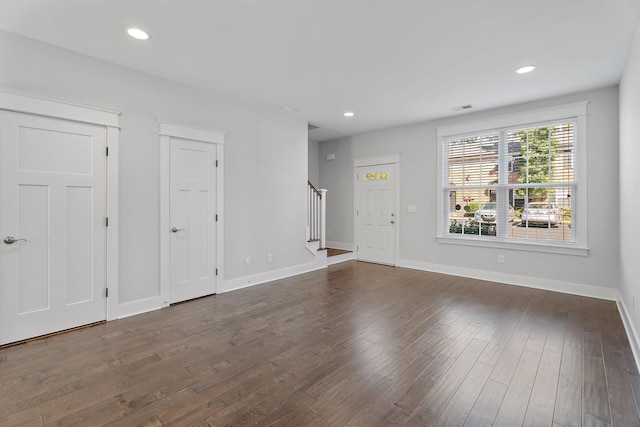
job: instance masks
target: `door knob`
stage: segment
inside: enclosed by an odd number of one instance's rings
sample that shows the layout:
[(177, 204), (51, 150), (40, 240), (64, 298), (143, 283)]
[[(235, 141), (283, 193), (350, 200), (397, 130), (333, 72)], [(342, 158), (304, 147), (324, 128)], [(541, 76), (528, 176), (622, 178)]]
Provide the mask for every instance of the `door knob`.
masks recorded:
[(172, 227), (171, 230), (174, 233), (181, 231), (183, 231), (186, 229), (180, 228), (182, 229), (175, 228), (177, 227)]
[(395, 221), (393, 220), (390, 221), (391, 224), (395, 224)]
[(12, 244), (19, 241), (24, 241), (26, 242), (28, 240), (20, 238), (16, 239), (15, 238), (11, 236), (7, 236), (4, 240), (4, 243), (8, 244)]

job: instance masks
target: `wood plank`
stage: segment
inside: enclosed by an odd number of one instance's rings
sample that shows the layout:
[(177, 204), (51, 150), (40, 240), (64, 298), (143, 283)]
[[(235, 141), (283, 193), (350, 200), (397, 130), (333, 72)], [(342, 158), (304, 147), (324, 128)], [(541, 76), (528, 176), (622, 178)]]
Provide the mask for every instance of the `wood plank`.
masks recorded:
[(523, 351), (522, 355), (518, 363), (513, 379), (509, 385), (506, 394), (496, 418), (494, 425), (507, 427), (519, 425), (522, 425), (524, 419), (537, 371), (540, 359), (540, 354), (527, 351)]
[(545, 345), (545, 341), (547, 340), (547, 334), (549, 330), (549, 323), (544, 321), (536, 321), (530, 333), (524, 348), (525, 350), (538, 353), (542, 353)]
[(586, 425), (639, 425), (640, 376), (615, 302), (414, 270), (349, 261), (314, 272), (190, 302), (0, 350), (0, 425), (203, 425), (246, 424), (319, 426), (331, 424), (374, 425), (548, 425), (567, 427)]
[(459, 426), (463, 425), (486, 382), (492, 370), (492, 366), (480, 363), (476, 363), (464, 380), (454, 395), (443, 410), (433, 426)]
[(400, 426), (404, 424), (408, 421), (411, 414), (405, 410), (395, 405), (391, 405), (385, 414), (374, 426), (375, 427)]
[(523, 426), (548, 426), (552, 424), (557, 391), (558, 378), (561, 362), (561, 355), (549, 350), (545, 350), (542, 355), (529, 402)]
[(411, 413), (419, 406), (429, 392), (449, 370), (455, 361), (454, 359), (444, 355), (439, 355), (416, 379), (413, 383), (395, 403), (398, 407), (402, 408)]
[(492, 426), (507, 390), (508, 386), (502, 383), (488, 379), (486, 383), (467, 418), (464, 425), (472, 427)]
[(345, 425), (350, 419), (379, 394), (383, 393), (390, 385), (392, 380), (383, 376), (376, 375), (372, 377), (366, 382), (364, 387), (353, 392), (347, 398), (341, 402), (330, 412), (321, 417), (319, 421), (320, 425)]
[(420, 406), (418, 406), (408, 419), (403, 425), (405, 427), (428, 427), (432, 426), (436, 419), (437, 419), (438, 415)]
[(434, 387), (425, 398), (420, 405), (434, 413), (440, 414), (443, 409), (456, 391), (474, 365), (479, 356), (487, 344), (485, 341), (478, 340), (474, 339), (468, 346), (462, 354), (454, 363), (451, 368)]
[(582, 357), (581, 350), (567, 346), (565, 341), (565, 347), (563, 351), (560, 368), (558, 382), (558, 391), (556, 396), (555, 409), (553, 421), (557, 424), (568, 427), (578, 427), (582, 425), (582, 395), (583, 385)]
[(491, 377), (492, 380), (504, 383), (509, 385), (516, 369), (521, 355), (523, 351), (529, 336), (530, 330), (525, 328), (518, 328), (511, 337), (504, 351), (496, 363), (493, 371)]
[(380, 394), (372, 399), (350, 419), (346, 426), (367, 426), (374, 425), (382, 419), (388, 411), (387, 409), (397, 400), (398, 396), (402, 395), (421, 373), (427, 369), (435, 359), (427, 354), (421, 353), (408, 365), (399, 372), (393, 373), (393, 375), (386, 374), (384, 367), (379, 373), (384, 375), (392, 380), (389, 386)]

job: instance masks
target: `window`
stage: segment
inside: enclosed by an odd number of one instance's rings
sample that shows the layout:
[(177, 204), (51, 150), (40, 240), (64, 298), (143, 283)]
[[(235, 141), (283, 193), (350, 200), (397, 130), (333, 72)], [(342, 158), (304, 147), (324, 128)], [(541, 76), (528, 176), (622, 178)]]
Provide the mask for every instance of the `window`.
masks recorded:
[[(441, 194), (442, 221), (439, 236), (443, 238), (454, 238), (462, 241), (497, 242), (575, 247), (585, 246), (586, 239), (577, 222), (586, 215), (586, 206), (577, 205), (578, 195), (584, 184), (577, 181), (583, 157), (577, 157), (584, 138), (586, 103), (582, 104), (561, 107), (564, 118), (553, 119), (554, 109), (531, 113), (530, 119), (526, 114), (493, 120), (486, 124), (497, 126), (489, 128), (480, 123), (438, 129), (442, 157)], [(572, 110), (575, 115), (566, 117), (566, 109)], [(536, 118), (545, 118), (545, 121), (532, 121)]]

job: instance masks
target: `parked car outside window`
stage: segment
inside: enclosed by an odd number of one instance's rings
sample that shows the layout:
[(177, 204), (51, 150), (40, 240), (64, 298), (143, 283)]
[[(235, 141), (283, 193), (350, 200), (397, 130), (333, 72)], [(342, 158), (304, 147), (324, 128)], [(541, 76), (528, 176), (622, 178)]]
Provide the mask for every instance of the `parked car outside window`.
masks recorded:
[[(475, 220), (479, 222), (495, 222), (497, 213), (496, 203), (486, 203), (479, 208), (475, 213)], [(511, 206), (509, 206), (509, 222), (513, 221), (515, 214), (514, 208)]]
[(521, 218), (523, 224), (536, 224), (557, 226), (561, 220), (562, 216), (562, 213), (558, 206), (554, 204), (546, 202), (531, 202), (525, 206), (525, 208), (522, 213)]

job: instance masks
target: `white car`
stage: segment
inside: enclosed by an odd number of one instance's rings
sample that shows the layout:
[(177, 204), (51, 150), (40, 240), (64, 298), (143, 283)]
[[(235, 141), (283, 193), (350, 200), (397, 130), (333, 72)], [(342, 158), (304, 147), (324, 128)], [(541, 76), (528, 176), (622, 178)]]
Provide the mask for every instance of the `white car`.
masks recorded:
[[(483, 205), (476, 211), (474, 217), (476, 221), (481, 222), (495, 222), (496, 220), (497, 210), (496, 203), (487, 203)], [(514, 208), (510, 205), (508, 210), (509, 214), (509, 221), (512, 221), (514, 217)]]
[(529, 224), (536, 224), (557, 226), (561, 220), (562, 216), (562, 213), (560, 208), (554, 204), (546, 202), (531, 202), (525, 206), (521, 216), (522, 225)]

